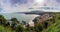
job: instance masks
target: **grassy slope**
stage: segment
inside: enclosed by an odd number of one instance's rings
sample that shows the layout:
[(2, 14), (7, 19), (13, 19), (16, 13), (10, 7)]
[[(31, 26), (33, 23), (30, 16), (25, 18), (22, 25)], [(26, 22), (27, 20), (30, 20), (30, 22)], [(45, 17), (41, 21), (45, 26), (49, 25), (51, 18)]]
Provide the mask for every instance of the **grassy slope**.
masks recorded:
[(2, 31), (3, 32), (11, 32), (11, 29), (9, 28), (5, 28), (4, 26), (0, 25), (0, 32)]
[(56, 22), (49, 27), (45, 30), (42, 31), (44, 32), (60, 32), (60, 19), (58, 19), (59, 16), (57, 14), (56, 18)]

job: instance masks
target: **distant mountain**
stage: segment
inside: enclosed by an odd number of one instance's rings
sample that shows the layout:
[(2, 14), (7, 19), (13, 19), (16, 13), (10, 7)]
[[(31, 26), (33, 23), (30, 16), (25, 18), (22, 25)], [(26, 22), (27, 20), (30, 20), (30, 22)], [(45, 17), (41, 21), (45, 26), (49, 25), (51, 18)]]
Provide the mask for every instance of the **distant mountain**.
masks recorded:
[(43, 13), (45, 11), (35, 10), (33, 11), (28, 12), (30, 13)]
[(28, 12), (24, 13), (26, 14), (39, 14), (44, 13), (44, 11), (36, 10)]
[(44, 13), (44, 11), (36, 10), (28, 12), (17, 12), (14, 14), (39, 14)]
[(35, 14), (39, 15), (48, 14), (55, 14), (55, 12), (48, 12), (37, 10), (33, 10), (35, 11), (25, 12), (16, 12), (12, 14)]

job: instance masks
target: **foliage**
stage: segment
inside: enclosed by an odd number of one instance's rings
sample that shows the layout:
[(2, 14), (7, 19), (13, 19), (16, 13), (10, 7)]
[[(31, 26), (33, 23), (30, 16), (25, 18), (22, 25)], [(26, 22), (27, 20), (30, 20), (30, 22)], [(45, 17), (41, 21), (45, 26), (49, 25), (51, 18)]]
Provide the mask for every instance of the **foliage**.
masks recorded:
[[(22, 21), (23, 24), (27, 26), (24, 28), (23, 25), (18, 25), (19, 21), (17, 20), (17, 18), (11, 18), (11, 20), (10, 21), (13, 21), (10, 28), (10, 30), (8, 30), (9, 29), (9, 27), (4, 27), (5, 24), (5, 25), (7, 20), (4, 18), (4, 16), (0, 15), (0, 24), (4, 24), (4, 25), (1, 26), (1, 29), (3, 29), (3, 32), (5, 31), (7, 31), (7, 30), (10, 32), (12, 31), (14, 32), (60, 32), (60, 28), (59, 27), (60, 27), (60, 17), (56, 16), (56, 20), (55, 17), (53, 19), (50, 19), (48, 21), (46, 20), (46, 21), (43, 21), (43, 24), (39, 22), (37, 22), (37, 19), (36, 18), (33, 20), (34, 21), (34, 27), (30, 27), (29, 24), (26, 25), (26, 22), (25, 21)], [(53, 22), (55, 23), (53, 24)], [(10, 24), (9, 22), (8, 24)], [(46, 28), (46, 30), (44, 30)], [(57, 21), (55, 22), (55, 21)], [(50, 25), (48, 26), (48, 25)], [(13, 28), (11, 29), (11, 28)], [(52, 25), (51, 24), (52, 24)], [(5, 29), (5, 30), (4, 29)], [(6, 29), (7, 29), (7, 30)], [(13, 31), (14, 30), (14, 31)]]
[(44, 22), (44, 27), (47, 28), (48, 26), (48, 21)]
[(16, 29), (16, 32), (23, 32), (23, 28), (24, 29), (21, 25), (18, 25)]
[(34, 28), (36, 32), (39, 32), (43, 30), (43, 25), (39, 23), (35, 24), (35, 27)]
[(11, 21), (14, 21), (16, 24), (20, 22), (16, 19), (18, 18), (12, 18)]
[(56, 22), (49, 27), (45, 30), (42, 31), (44, 32), (60, 32), (60, 15), (58, 14), (57, 13), (55, 20)]
[(3, 15), (0, 15), (0, 24), (5, 24), (6, 22), (6, 20)]
[(2, 31), (3, 32), (11, 32), (11, 28), (7, 28), (2, 25), (0, 25), (0, 32)]
[(22, 21), (23, 25), (26, 25), (26, 21)]
[(15, 18), (12, 18), (11, 21), (13, 21), (11, 26), (12, 30), (15, 30), (16, 25), (20, 22)]
[(37, 23), (37, 19), (36, 18), (32, 21), (35, 23)]

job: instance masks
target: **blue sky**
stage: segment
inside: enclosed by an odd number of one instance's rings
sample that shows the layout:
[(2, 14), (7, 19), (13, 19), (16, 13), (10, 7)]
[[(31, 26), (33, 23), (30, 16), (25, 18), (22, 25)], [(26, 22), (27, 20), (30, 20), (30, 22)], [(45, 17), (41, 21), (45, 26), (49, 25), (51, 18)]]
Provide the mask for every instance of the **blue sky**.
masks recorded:
[[(7, 13), (20, 12), (24, 12), (29, 11), (27, 12), (35, 10), (41, 10), (39, 11), (43, 10), (41, 11), (53, 12), (60, 12), (60, 0), (0, 0), (0, 13)], [(49, 9), (45, 9), (45, 7), (51, 8)], [(33, 8), (34, 9), (29, 9), (29, 8)], [(42, 7), (44, 8), (41, 8)]]

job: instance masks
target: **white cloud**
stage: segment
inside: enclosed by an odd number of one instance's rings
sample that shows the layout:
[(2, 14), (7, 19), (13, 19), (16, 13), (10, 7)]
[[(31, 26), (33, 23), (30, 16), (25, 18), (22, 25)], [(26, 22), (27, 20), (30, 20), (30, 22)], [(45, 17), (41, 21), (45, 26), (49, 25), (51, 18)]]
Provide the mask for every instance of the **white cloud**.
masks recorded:
[[(0, 4), (2, 9), (3, 9), (1, 13), (7, 13), (20, 12), (24, 12), (34, 10), (38, 10), (36, 9), (45, 5), (50, 7), (54, 7), (59, 8), (60, 6), (60, 4), (58, 7), (57, 5), (59, 4), (56, 4), (55, 0), (49, 0), (51, 1), (46, 0), (42, 3), (44, 4), (38, 4), (34, 2), (31, 0), (27, 1), (30, 3), (25, 4), (23, 4), (19, 5), (18, 3), (12, 6), (10, 2), (9, 1), (11, 0), (0, 0)], [(60, 11), (60, 10), (56, 10), (58, 11), (54, 10), (43, 10), (46, 11), (50, 12), (53, 11), (51, 12), (55, 11), (54, 12), (57, 11), (55, 12), (59, 11)], [(30, 8), (35, 8), (33, 9), (28, 9)], [(37, 9), (40, 10), (42, 9)], [(30, 1), (31, 1), (32, 2), (30, 2)]]
[(20, 4), (22, 5), (16, 4), (13, 6), (11, 6), (11, 2), (10, 4), (9, 0), (5, 0), (5, 3), (4, 0), (0, 0), (1, 7), (3, 8), (2, 12), (5, 13), (3, 12), (7, 13), (18, 12), (23, 12), (28, 11), (28, 8), (33, 5), (30, 3), (30, 2), (26, 4)]

